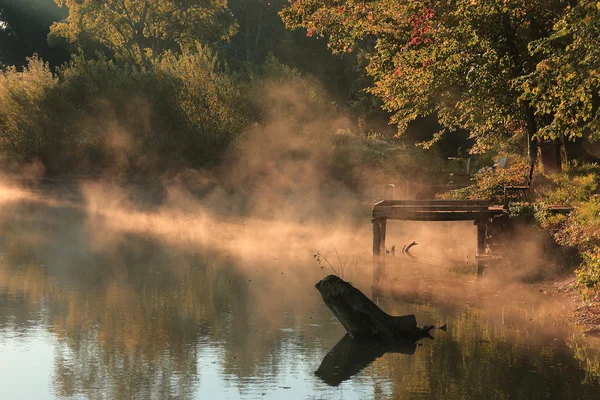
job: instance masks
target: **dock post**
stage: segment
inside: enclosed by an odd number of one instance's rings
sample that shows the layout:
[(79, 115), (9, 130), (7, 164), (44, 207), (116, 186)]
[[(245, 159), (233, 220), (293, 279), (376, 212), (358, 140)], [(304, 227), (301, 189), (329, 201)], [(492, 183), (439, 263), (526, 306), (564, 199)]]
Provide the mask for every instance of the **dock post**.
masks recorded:
[(475, 223), (477, 227), (477, 256), (481, 256), (485, 254), (485, 249), (486, 229), (486, 225), (484, 221), (476, 221)]
[(372, 219), (373, 245), (372, 249), (373, 253), (373, 285), (377, 285), (380, 283), (381, 275), (385, 268), (385, 252), (386, 220), (384, 219)]
[(395, 185), (393, 184), (388, 184), (387, 187), (387, 192), (386, 197), (387, 195), (387, 200), (394, 200), (395, 198)]
[(386, 243), (387, 219), (381, 219), (380, 222), (380, 230), (381, 234), (380, 247), (380, 253), (384, 262), (385, 262), (386, 250)]
[(487, 225), (485, 221), (479, 220), (474, 222), (477, 227), (477, 250), (476, 254), (477, 262), (477, 275), (480, 276), (484, 275), (485, 267), (484, 256), (486, 252), (486, 244), (485, 246), (486, 237)]

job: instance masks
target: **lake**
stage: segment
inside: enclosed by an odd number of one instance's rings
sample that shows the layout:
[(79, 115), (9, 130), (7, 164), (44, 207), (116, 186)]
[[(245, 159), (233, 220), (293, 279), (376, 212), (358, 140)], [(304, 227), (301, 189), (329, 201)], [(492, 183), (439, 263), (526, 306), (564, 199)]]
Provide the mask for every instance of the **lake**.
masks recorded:
[[(436, 258), (423, 249), (416, 261), (397, 254), (388, 264), (390, 272), (385, 289), (373, 299), (386, 311), (394, 315), (415, 314), (419, 325), (447, 325), (447, 330), (433, 330), (433, 338), (394, 348), (368, 346), (344, 339), (345, 330), (327, 309), (314, 285), (334, 269), (371, 297), (369, 220), (350, 228), (260, 218), (234, 219), (195, 215), (193, 202), (174, 210), (122, 207), (107, 196), (105, 201), (50, 201), (41, 194), (17, 196), (10, 192), (2, 199), (0, 251), (0, 385), (3, 399), (427, 399), (597, 399), (600, 388), (600, 356), (594, 339), (584, 337), (566, 318), (574, 304), (537, 286), (491, 277), (479, 280), (472, 269), (426, 261)], [(317, 263), (317, 251), (328, 259)]]

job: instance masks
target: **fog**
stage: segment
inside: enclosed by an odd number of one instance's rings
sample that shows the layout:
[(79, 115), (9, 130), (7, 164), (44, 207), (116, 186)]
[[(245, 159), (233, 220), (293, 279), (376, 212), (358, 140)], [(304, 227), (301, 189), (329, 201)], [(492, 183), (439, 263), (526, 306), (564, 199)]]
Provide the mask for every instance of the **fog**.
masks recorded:
[[(109, 111), (98, 121), (87, 119), (81, 123), (93, 129), (106, 129), (107, 143), (115, 153), (113, 166), (94, 177), (68, 177), (66, 181), (50, 182), (43, 179), (43, 169), (38, 162), (2, 179), (0, 202), (27, 202), (72, 209), (83, 215), (82, 230), (86, 233), (91, 251), (106, 252), (127, 242), (129, 235), (148, 237), (170, 246), (192, 252), (211, 248), (238, 260), (251, 260), (252, 270), (259, 262), (275, 276), (285, 273), (300, 275), (307, 268), (323, 276), (329, 273), (340, 273), (343, 264), (345, 277), (367, 285), (371, 276), (371, 242), (370, 209), (375, 200), (385, 196), (386, 182), (398, 183), (398, 177), (381, 168), (365, 167), (359, 153), (354, 153), (355, 159), (345, 160), (356, 173), (357, 187), (348, 187), (333, 174), (336, 135), (341, 131), (354, 129), (352, 118), (325, 104), (318, 108), (306, 88), (310, 83), (298, 78), (284, 84), (275, 81), (265, 84), (261, 93), (264, 103), (265, 123), (249, 128), (225, 154), (222, 164), (206, 170), (182, 169), (163, 171), (152, 179), (136, 180), (129, 175), (131, 165), (150, 162), (126, 127), (135, 123), (147, 124), (150, 112), (147, 102), (137, 101), (132, 104), (132, 121), (114, 121)], [(451, 223), (390, 221), (388, 225), (387, 247), (396, 247), (396, 254), (387, 256), (388, 286), (398, 293), (423, 290), (452, 297), (469, 296), (461, 285), (447, 286), (443, 280), (450, 275), (464, 275), (465, 284), (476, 284), (473, 274), (475, 266), (476, 229), (472, 222)], [(505, 263), (491, 273), (486, 286), (522, 280), (541, 271), (547, 272), (559, 268), (545, 259), (542, 239), (530, 229), (516, 230), (510, 245), (518, 255), (518, 264)], [(429, 172), (421, 165), (415, 164), (410, 175), (412, 182), (426, 182)], [(406, 182), (397, 189), (397, 198), (414, 199), (419, 195)], [(419, 242), (411, 251), (411, 257), (401, 252), (401, 248), (414, 241)], [(69, 249), (62, 249), (65, 255), (74, 253)]]

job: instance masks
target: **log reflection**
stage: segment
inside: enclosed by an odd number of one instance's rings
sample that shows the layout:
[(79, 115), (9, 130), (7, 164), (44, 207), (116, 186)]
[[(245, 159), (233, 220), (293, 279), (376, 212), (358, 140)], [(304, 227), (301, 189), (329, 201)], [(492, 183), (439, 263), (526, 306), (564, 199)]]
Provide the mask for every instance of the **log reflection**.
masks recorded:
[(327, 354), (324, 358), (315, 375), (331, 386), (337, 386), (358, 373), (373, 362), (387, 353), (396, 353), (414, 355), (417, 346), (416, 342), (411, 340), (407, 340), (391, 343), (357, 340), (346, 334)]

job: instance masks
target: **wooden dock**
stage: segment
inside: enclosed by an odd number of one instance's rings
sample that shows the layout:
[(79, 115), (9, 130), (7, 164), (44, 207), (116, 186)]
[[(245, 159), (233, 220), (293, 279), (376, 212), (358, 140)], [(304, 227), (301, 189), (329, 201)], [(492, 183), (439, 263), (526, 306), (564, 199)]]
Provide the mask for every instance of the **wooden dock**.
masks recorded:
[[(478, 261), (478, 273), (482, 273), (487, 260), (496, 257), (486, 253), (486, 240), (488, 236), (488, 228), (498, 220), (506, 221), (509, 217), (506, 206), (494, 204), (490, 201), (482, 200), (383, 200), (374, 204), (372, 214), (374, 283), (378, 283), (382, 272), (385, 267), (385, 259), (386, 249), (385, 245), (387, 220), (416, 221), (472, 221), (477, 228), (477, 248), (476, 257)], [(561, 205), (550, 205), (545, 207), (552, 213), (569, 213), (573, 207)]]
[(492, 205), (491, 201), (475, 200), (383, 200), (378, 202), (374, 205), (372, 215), (373, 219), (388, 219), (410, 221), (475, 221), (486, 220), (504, 215), (504, 210), (503, 206)]
[[(497, 218), (501, 218), (507, 215), (503, 206), (495, 205), (490, 201), (482, 200), (383, 200), (376, 203), (373, 208), (372, 215), (373, 243), (373, 261), (374, 283), (378, 284), (385, 267), (385, 261), (386, 247), (385, 247), (387, 220), (416, 221), (473, 221), (477, 229), (477, 259), (485, 259), (486, 249), (487, 226)], [(478, 271), (484, 271), (482, 266)]]

